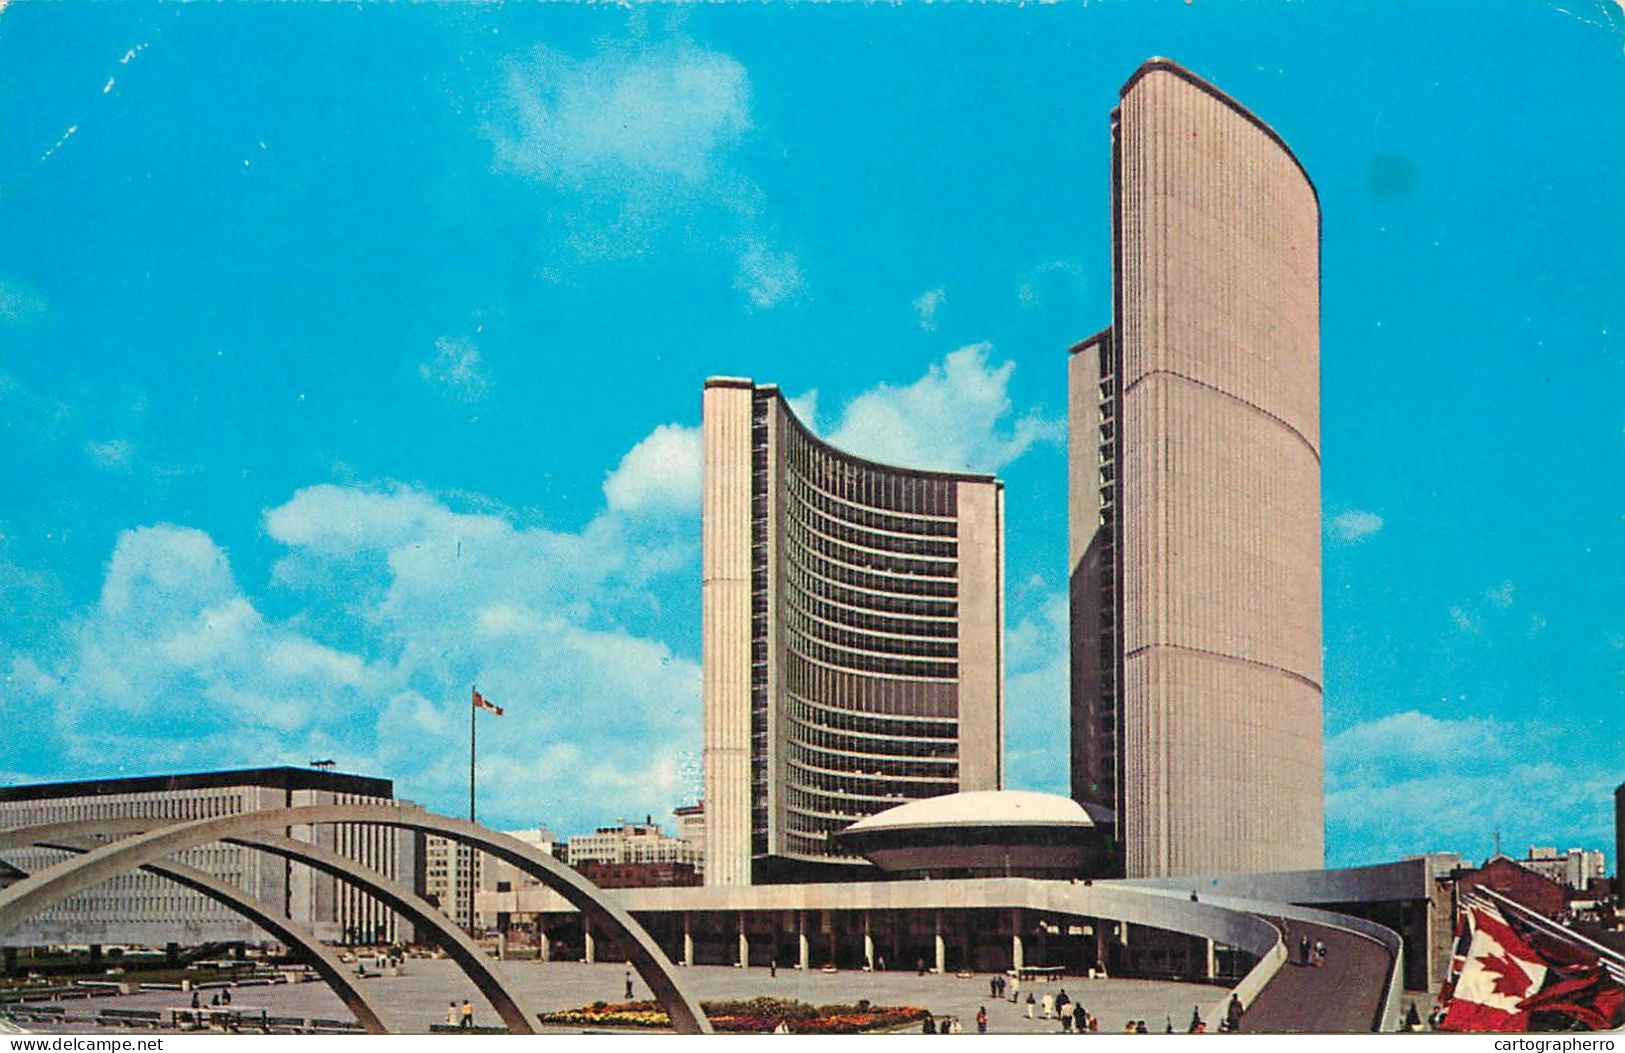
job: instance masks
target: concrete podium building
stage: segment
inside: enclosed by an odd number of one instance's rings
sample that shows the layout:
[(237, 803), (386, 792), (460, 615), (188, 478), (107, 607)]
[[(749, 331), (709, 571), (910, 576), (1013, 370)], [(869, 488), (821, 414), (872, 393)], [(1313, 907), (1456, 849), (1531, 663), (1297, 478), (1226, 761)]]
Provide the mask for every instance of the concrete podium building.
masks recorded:
[(1004, 728), (1002, 708), (1002, 484), (990, 476), (921, 471), (878, 464), (847, 454), (818, 439), (796, 417), (776, 387), (714, 377), (705, 385), (703, 409), (703, 697), (707, 884), (727, 886), (835, 876), (860, 861), (843, 854), (831, 836), (855, 821), (913, 799), (1001, 787)]
[(1152, 59), (1125, 83), (1112, 119), (1114, 308), (1111, 327), (1073, 347), (1069, 362), (1069, 440), (1073, 797), (1114, 811), (1128, 877), (1304, 870), (1323, 866), (1319, 377), (1320, 210), (1312, 181), (1281, 137), (1232, 98), (1169, 60)]
[[(280, 767), (0, 787), (0, 828), (78, 821), (149, 819), (164, 821), (194, 820), (306, 805), (394, 803), (391, 780), (302, 768)], [(156, 874), (136, 870), (67, 899), (5, 937), (12, 946), (64, 944), (177, 944), (193, 946), (216, 942), (265, 942), (269, 937), (246, 918), (211, 899)], [(216, 844), (184, 851), (176, 859), (242, 889), (275, 915), (287, 917), (329, 942), (377, 943), (414, 940), (413, 927), (374, 897), (349, 884), (286, 859), (237, 845)], [(334, 850), (363, 866), (421, 891), (425, 884), (422, 836), (384, 827), (353, 825), (289, 831), (289, 836)], [(3, 862), (31, 874), (68, 856), (45, 847), (5, 851)]]

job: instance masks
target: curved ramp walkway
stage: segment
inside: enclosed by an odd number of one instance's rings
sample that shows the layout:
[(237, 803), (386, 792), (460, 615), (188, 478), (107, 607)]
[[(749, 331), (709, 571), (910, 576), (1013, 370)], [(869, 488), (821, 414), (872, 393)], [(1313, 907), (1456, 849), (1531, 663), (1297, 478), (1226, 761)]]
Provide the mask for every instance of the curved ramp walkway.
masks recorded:
[[(1242, 1018), (1240, 1030), (1245, 1033), (1370, 1033), (1382, 1016), (1392, 955), (1374, 939), (1345, 930), (1306, 922), (1286, 922), (1289, 959), (1262, 990)], [(1302, 965), (1298, 958), (1299, 935), (1307, 935), (1311, 943), (1321, 939), (1328, 946), (1324, 966)]]

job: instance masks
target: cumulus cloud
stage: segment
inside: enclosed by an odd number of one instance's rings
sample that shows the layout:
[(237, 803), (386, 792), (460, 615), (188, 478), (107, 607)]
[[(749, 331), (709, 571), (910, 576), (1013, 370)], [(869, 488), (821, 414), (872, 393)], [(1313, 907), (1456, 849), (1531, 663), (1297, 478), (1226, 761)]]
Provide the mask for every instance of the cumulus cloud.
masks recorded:
[(845, 406), (840, 422), (827, 437), (840, 448), (880, 461), (941, 470), (997, 471), (1039, 443), (1064, 442), (1064, 423), (1032, 409), (1005, 423), (1013, 408), (1008, 386), (1016, 363), (989, 364), (990, 344), (981, 343), (954, 350), (918, 380), (904, 387), (882, 384), (854, 398)]
[(1499, 586), (1486, 590), (1485, 599), (1500, 611), (1510, 609), (1514, 604), (1516, 597), (1516, 587), (1511, 581), (1503, 583)]
[(467, 783), (463, 760), (468, 684), (475, 683), (507, 709), (490, 739), (482, 735), (482, 795), (488, 815), (508, 824), (545, 821), (576, 830), (614, 815), (658, 811), (679, 803), (675, 757), (698, 746), (700, 674), (697, 660), (646, 626), (650, 584), (665, 575), (691, 576), (698, 552), (690, 530), (632, 512), (690, 499), (659, 472), (684, 456), (693, 431), (668, 425), (639, 443), (606, 482), (606, 508), (578, 531), (552, 530), (490, 505), (397, 486), (308, 486), (264, 513), (264, 532), (282, 551), (267, 589), (258, 593), (241, 587), (227, 551), (204, 531), (168, 524), (125, 530), (116, 542), (97, 602), (69, 618), (53, 651), (17, 656), (0, 692), (6, 722), (43, 728), (33, 749), (84, 772), (302, 762), (306, 755), (334, 756), (344, 768), (390, 775), (404, 795), (453, 811)]
[(443, 337), (436, 341), (434, 358), (419, 365), (418, 372), (422, 380), (453, 400), (464, 403), (478, 402), (490, 392), (491, 383), (477, 346), (471, 339)]
[(1013, 787), (1065, 794), (1070, 792), (1070, 732), (1069, 601), (1065, 590), (1048, 591), (1035, 586), (1031, 604), (1014, 622), (1006, 636), (1006, 661), (1007, 779)]
[(920, 329), (928, 332), (935, 331), (937, 327), (936, 314), (946, 298), (945, 289), (940, 287), (923, 293), (912, 302)]
[(698, 511), (700, 500), (702, 465), (701, 433), (698, 428), (668, 424), (658, 427), (624, 456), (617, 468), (606, 479), (603, 489), (610, 508), (625, 511), (648, 509)]
[[(1331, 862), (1338, 865), (1380, 861), (1435, 849), (1480, 855), (1488, 853), (1493, 831), (1500, 829), (1507, 844), (1549, 843), (1599, 845), (1607, 841), (1609, 821), (1606, 804), (1625, 754), (1617, 740), (1596, 745), (1577, 742), (1587, 732), (1522, 721), (1515, 724), (1480, 716), (1440, 717), (1412, 710), (1361, 723), (1329, 737), (1326, 744), (1326, 802)], [(1343, 846), (1361, 845), (1358, 856)]]
[(1334, 539), (1347, 543), (1359, 542), (1379, 532), (1384, 525), (1384, 519), (1379, 515), (1368, 511), (1350, 510), (1341, 513), (1330, 520), (1328, 524), (1329, 532)]
[(738, 170), (733, 155), (752, 127), (750, 82), (746, 69), (730, 55), (677, 41), (606, 48), (584, 59), (543, 47), (506, 66), (496, 113), (487, 126), (496, 170), (524, 177), (554, 195), (552, 215), (561, 220), (568, 257), (550, 261), (543, 271), (554, 273), (570, 264), (636, 258), (666, 246), (727, 256), (733, 260), (734, 286), (754, 309), (767, 310), (793, 299), (806, 287), (795, 253), (779, 244), (764, 215), (764, 195), (757, 184)]

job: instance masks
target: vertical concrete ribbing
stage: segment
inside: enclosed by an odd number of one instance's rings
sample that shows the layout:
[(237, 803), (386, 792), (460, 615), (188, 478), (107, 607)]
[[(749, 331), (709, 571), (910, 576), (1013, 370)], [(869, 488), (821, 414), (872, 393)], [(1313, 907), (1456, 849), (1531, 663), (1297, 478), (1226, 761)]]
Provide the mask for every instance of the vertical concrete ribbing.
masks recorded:
[(709, 886), (750, 884), (751, 846), (750, 749), (751, 745), (751, 465), (752, 389), (749, 383), (709, 383), (704, 392), (702, 427), (704, 477), (702, 503), (702, 684), (707, 853), (706, 882)]

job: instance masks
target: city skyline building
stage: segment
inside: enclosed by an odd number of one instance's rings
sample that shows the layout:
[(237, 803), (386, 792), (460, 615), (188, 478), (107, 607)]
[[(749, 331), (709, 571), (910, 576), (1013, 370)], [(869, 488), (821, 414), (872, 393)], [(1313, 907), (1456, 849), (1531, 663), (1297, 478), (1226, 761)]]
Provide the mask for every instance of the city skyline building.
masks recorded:
[(917, 470), (869, 462), (823, 442), (798, 419), (776, 387), (737, 378), (711, 378), (703, 395), (702, 643), (707, 884), (734, 885), (794, 879), (858, 861), (842, 854), (831, 836), (854, 821), (911, 799), (1003, 786), (1003, 489), (993, 476)]
[(1112, 323), (1072, 348), (1068, 364), (1072, 796), (1113, 810), (1128, 877), (1318, 869), (1324, 863), (1320, 579), (1319, 311), (1320, 209), (1311, 179), (1281, 137), (1231, 97), (1169, 60), (1152, 58), (1128, 78), (1112, 116)]
[[(276, 767), (35, 784), (0, 788), (0, 828), (61, 822), (148, 819), (165, 822), (211, 818), (253, 811), (323, 804), (394, 804), (392, 780), (302, 768)], [(6, 940), (17, 945), (147, 943), (265, 942), (268, 937), (249, 920), (201, 894), (147, 871), (134, 871), (73, 896), (35, 918)], [(254, 849), (222, 843), (186, 850), (175, 859), (239, 887), (276, 915), (289, 917), (327, 942), (391, 942), (415, 939), (414, 927), (371, 895), (330, 875)], [(354, 825), (293, 829), (288, 836), (321, 845), (417, 890), (424, 888), (422, 837), (391, 828)], [(67, 858), (68, 853), (32, 846), (4, 852), (5, 862), (28, 874)]]

